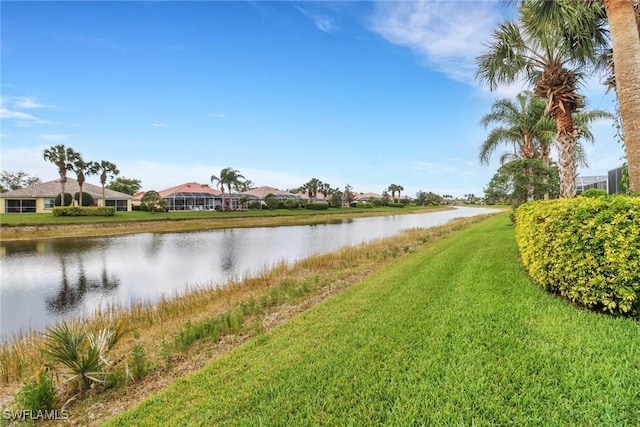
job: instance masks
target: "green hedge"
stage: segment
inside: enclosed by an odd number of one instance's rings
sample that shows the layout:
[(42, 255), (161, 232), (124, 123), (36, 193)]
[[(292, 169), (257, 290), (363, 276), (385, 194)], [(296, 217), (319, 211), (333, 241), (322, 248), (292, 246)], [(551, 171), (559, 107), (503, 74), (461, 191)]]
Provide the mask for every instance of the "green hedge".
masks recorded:
[(306, 205), (306, 209), (313, 210), (327, 210), (329, 206), (327, 203), (321, 202), (317, 202), (319, 203), (309, 203)]
[(391, 207), (398, 208), (402, 208), (406, 205), (402, 203), (390, 203), (386, 206)]
[(68, 207), (53, 207), (53, 214), (56, 216), (113, 216), (115, 213), (115, 208), (111, 207), (89, 207), (72, 206)]
[(580, 197), (572, 199), (541, 201), (523, 204), (516, 211), (516, 236), (523, 264), (534, 281), (547, 290), (561, 295), (582, 306), (611, 313), (640, 318), (640, 199), (626, 196), (616, 196), (603, 198)]

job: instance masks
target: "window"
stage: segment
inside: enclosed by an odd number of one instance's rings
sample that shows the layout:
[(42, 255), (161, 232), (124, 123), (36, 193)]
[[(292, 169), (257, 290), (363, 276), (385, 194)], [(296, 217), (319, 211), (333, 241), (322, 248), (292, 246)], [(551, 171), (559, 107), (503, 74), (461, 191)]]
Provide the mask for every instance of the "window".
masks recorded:
[(55, 198), (51, 198), (47, 199), (44, 199), (44, 209), (52, 209), (55, 205)]
[(17, 200), (5, 200), (5, 213), (36, 213), (36, 199), (19, 199)]
[(128, 209), (128, 205), (127, 200), (106, 200), (105, 202), (105, 206), (109, 207), (113, 207), (118, 211), (127, 211)]

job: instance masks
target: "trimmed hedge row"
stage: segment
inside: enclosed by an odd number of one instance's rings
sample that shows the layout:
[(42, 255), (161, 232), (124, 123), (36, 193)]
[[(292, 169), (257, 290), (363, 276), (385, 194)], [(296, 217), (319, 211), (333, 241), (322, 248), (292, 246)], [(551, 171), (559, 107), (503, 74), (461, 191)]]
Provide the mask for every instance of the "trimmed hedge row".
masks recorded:
[(582, 306), (611, 313), (640, 318), (640, 198), (624, 196), (595, 198), (581, 197), (570, 199), (540, 201), (523, 204), (516, 211), (516, 236), (523, 264), (534, 281), (550, 292), (559, 294)]
[(317, 202), (319, 203), (309, 203), (306, 205), (306, 209), (311, 210), (327, 210), (329, 206), (327, 203), (321, 202)]
[(113, 216), (115, 213), (115, 208), (111, 207), (90, 207), (71, 206), (67, 207), (53, 207), (53, 214), (56, 216)]

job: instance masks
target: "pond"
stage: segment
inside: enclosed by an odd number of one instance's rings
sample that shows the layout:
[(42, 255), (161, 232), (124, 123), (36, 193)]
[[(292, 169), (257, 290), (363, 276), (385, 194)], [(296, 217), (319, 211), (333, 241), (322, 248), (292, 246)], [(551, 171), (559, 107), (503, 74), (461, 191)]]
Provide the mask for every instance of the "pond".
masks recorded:
[(352, 219), (327, 224), (298, 226), (250, 228), (176, 233), (147, 233), (108, 237), (41, 240), (35, 241), (5, 242), (0, 244), (0, 337), (9, 339), (19, 331), (40, 330), (59, 319), (90, 313), (98, 308), (114, 304), (127, 306), (133, 302), (156, 302), (162, 297), (172, 297), (201, 286), (222, 286), (231, 279), (255, 275), (280, 262), (294, 262), (314, 254), (329, 252), (339, 248), (393, 235), (410, 228), (426, 228), (441, 225), (456, 218), (473, 216), (497, 211), (496, 209), (460, 207), (453, 210), (428, 213)]

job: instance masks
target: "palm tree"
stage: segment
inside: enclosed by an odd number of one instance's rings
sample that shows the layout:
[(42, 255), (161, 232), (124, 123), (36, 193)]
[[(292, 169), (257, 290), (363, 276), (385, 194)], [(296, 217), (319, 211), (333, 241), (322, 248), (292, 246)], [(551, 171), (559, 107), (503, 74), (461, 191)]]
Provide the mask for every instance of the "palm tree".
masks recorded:
[(73, 162), (73, 170), (75, 171), (79, 188), (78, 205), (82, 207), (83, 201), (83, 187), (86, 180), (86, 176), (98, 174), (97, 173), (99, 170), (99, 164), (93, 161), (85, 162), (79, 154), (78, 156)]
[(629, 189), (633, 192), (640, 192), (640, 71), (640, 9), (635, 10), (632, 0), (604, 0), (604, 6), (609, 24), (613, 53), (613, 59), (615, 70), (615, 84), (622, 122), (629, 177)]
[(551, 140), (556, 132), (555, 121), (544, 117), (545, 101), (536, 97), (529, 91), (524, 91), (517, 95), (515, 102), (507, 98), (498, 100), (492, 105), (491, 112), (483, 116), (480, 123), (486, 128), (493, 123), (502, 125), (492, 129), (480, 149), (480, 162), (488, 164), (491, 155), (498, 146), (504, 144), (509, 144), (513, 146), (513, 153), (504, 154), (499, 161), (503, 164), (508, 160), (514, 160), (518, 158), (533, 159), (536, 155), (536, 145), (544, 145), (544, 141)]
[[(219, 183), (221, 190), (223, 194), (223, 205), (225, 205), (224, 201), (224, 197), (225, 185), (226, 185), (229, 193), (229, 195), (234, 188), (237, 192), (243, 188), (243, 184), (245, 177), (239, 173), (239, 171), (234, 169), (230, 167), (226, 167), (221, 170), (219, 177), (214, 175), (211, 176), (211, 183)], [(227, 205), (227, 209), (229, 208)]]
[(523, 78), (534, 84), (534, 95), (547, 100), (545, 115), (556, 119), (557, 129), (556, 141), (558, 146), (561, 188), (561, 197), (574, 197), (576, 193), (576, 172), (575, 143), (580, 134), (573, 121), (573, 113), (584, 106), (584, 99), (576, 90), (585, 65), (595, 64), (600, 49), (607, 46), (604, 27), (601, 19), (594, 13), (587, 13), (587, 8), (579, 2), (573, 2), (574, 8), (587, 25), (579, 28), (591, 31), (577, 31), (575, 26), (562, 27), (541, 21), (533, 1), (524, 1), (520, 8), (521, 15), (518, 22), (508, 21), (501, 24), (493, 34), (488, 53), (481, 55), (477, 58), (478, 69), (476, 75), (477, 79), (487, 84), (491, 90), (495, 90), (499, 84), (513, 83)]
[(60, 176), (61, 194), (61, 206), (64, 206), (65, 185), (67, 181), (67, 171), (72, 170), (73, 168), (73, 162), (81, 155), (71, 148), (63, 145), (56, 145), (44, 150), (43, 155), (44, 160), (48, 161), (56, 165)]
[(308, 197), (313, 200), (317, 197), (317, 195), (318, 191), (322, 188), (323, 184), (320, 180), (316, 178), (312, 178), (306, 183), (301, 187), (302, 190), (307, 192)]
[(398, 185), (397, 188), (398, 194), (398, 198), (402, 197), (401, 196), (401, 191), (405, 190), (404, 189), (404, 187), (400, 185)]
[[(606, 15), (612, 47), (613, 75), (609, 81), (613, 83), (617, 94), (624, 137), (624, 142), (628, 166), (630, 191), (640, 192), (640, 104), (638, 100), (640, 96), (640, 43), (640, 8), (635, 0), (590, 0), (585, 1), (596, 14), (604, 12), (602, 16)], [(575, 6), (568, 2), (564, 2), (541, 0), (535, 0), (535, 7), (538, 11), (541, 22), (555, 22), (558, 27), (565, 27), (568, 23), (579, 26), (585, 24), (581, 13), (574, 13), (568, 16), (565, 9), (570, 9)]]
[(394, 184), (390, 184), (387, 190), (387, 191), (391, 192), (392, 196), (392, 200), (394, 201), (395, 204), (395, 194), (398, 190), (399, 192), (398, 185)]
[(109, 177), (112, 179), (120, 173), (115, 164), (108, 161), (103, 160), (98, 163), (99, 171), (101, 172), (100, 176), (100, 180), (102, 187), (102, 206), (106, 206), (106, 201), (105, 190), (106, 182)]

